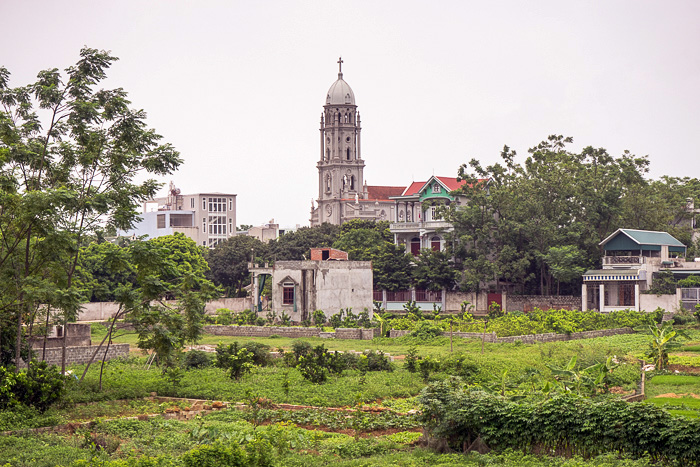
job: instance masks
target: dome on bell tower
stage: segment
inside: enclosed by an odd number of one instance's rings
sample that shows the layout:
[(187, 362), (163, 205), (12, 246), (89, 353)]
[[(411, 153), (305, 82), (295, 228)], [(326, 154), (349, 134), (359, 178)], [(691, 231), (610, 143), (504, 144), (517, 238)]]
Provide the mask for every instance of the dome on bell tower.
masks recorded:
[(344, 81), (342, 71), (342, 58), (339, 58), (339, 68), (338, 79), (331, 86), (328, 91), (326, 99), (326, 105), (355, 105), (355, 99), (353, 91), (348, 84)]

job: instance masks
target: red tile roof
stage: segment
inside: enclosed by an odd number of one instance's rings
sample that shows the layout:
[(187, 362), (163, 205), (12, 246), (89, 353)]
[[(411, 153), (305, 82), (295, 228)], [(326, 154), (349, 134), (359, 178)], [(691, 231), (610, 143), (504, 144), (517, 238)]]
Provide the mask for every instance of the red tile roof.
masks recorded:
[(466, 182), (465, 180), (457, 180), (457, 178), (449, 177), (434, 177), (439, 180), (451, 191), (457, 190), (463, 186)]
[(396, 196), (400, 196), (404, 189), (404, 187), (388, 186), (367, 186), (368, 199), (373, 200), (389, 200), (389, 197)]
[(400, 194), (403, 196), (408, 196), (416, 194), (425, 184), (427, 182), (424, 181), (420, 182), (413, 182)]

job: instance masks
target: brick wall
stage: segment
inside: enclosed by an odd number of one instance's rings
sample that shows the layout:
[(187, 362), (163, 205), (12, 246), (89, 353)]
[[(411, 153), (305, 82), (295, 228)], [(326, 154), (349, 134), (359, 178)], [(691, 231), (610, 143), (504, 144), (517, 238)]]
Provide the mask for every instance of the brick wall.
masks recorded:
[[(66, 364), (83, 364), (88, 362), (98, 346), (74, 346), (66, 348)], [(108, 360), (121, 357), (127, 357), (129, 354), (129, 344), (112, 344), (109, 349), (106, 358)], [(46, 348), (45, 361), (50, 364), (60, 365), (62, 357), (62, 348)], [(104, 353), (104, 346), (95, 358), (95, 362), (101, 360)], [(34, 348), (39, 360), (42, 356), (42, 352), (41, 348)]]
[(315, 261), (319, 261), (323, 260), (323, 252), (328, 251), (328, 260), (348, 260), (348, 253), (340, 250), (329, 248), (312, 248), (310, 252), (310, 260)]
[[(485, 342), (494, 343), (513, 343), (517, 341), (524, 343), (531, 344), (537, 342), (550, 342), (574, 340), (613, 336), (616, 335), (635, 333), (631, 328), (617, 328), (611, 329), (580, 332), (568, 334), (562, 334), (550, 333), (529, 335), (502, 337), (497, 337), (495, 333), (453, 332), (453, 336), (468, 339), (472, 338), (479, 339), (483, 337)], [(405, 330), (390, 330), (390, 337), (400, 337), (409, 333), (411, 331)], [(447, 331), (443, 336), (450, 336)]]

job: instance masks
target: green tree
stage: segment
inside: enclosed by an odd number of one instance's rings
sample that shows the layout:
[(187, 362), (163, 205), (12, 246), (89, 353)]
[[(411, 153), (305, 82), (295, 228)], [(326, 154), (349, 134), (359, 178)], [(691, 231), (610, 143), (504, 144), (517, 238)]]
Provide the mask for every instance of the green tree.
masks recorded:
[(340, 228), (335, 225), (325, 223), (319, 226), (309, 227), (303, 227), (293, 232), (286, 233), (274, 241), (270, 242), (270, 255), (273, 260), (299, 260), (308, 259), (311, 248), (324, 247), (332, 247), (338, 236)]
[(413, 264), (411, 255), (406, 252), (404, 247), (395, 245), (392, 243), (385, 243), (380, 248), (377, 255), (372, 260), (374, 289), (392, 291), (405, 290), (411, 287), (412, 277)]
[[(82, 245), (86, 238), (104, 225), (122, 228), (130, 227), (136, 217), (135, 206), (154, 195), (159, 185), (147, 175), (165, 175), (177, 168), (181, 161), (177, 152), (168, 144), (160, 144), (161, 137), (145, 125), (145, 111), (130, 109), (126, 92), (120, 88), (111, 90), (97, 89), (98, 84), (106, 77), (106, 71), (116, 59), (107, 52), (85, 48), (80, 51), (81, 59), (62, 74), (55, 68), (40, 72), (35, 83), (23, 87), (9, 88), (9, 71), (0, 67), (0, 182), (3, 187), (0, 200), (3, 209), (0, 215), (0, 267), (3, 276), (0, 311), (13, 314), (17, 332), (15, 356), (19, 360), (23, 320), (31, 319), (37, 303), (46, 303), (59, 311), (63, 324), (74, 319), (82, 297), (74, 282)], [(42, 109), (43, 122), (37, 110)]]
[(333, 244), (333, 248), (347, 252), (350, 260), (357, 261), (371, 261), (378, 255), (381, 249), (387, 242), (378, 231), (372, 229), (356, 228), (342, 233)]
[(244, 287), (250, 284), (250, 273), (247, 265), (253, 258), (257, 264), (268, 260), (269, 246), (253, 237), (242, 235), (238, 235), (218, 244), (215, 248), (208, 251), (206, 257), (210, 270), (208, 277), (216, 284), (223, 287), (227, 296), (245, 296)]
[(422, 250), (420, 254), (415, 260), (416, 265), (413, 271), (413, 276), (416, 287), (435, 291), (445, 289), (450, 289), (454, 286), (457, 273), (453, 266), (452, 262), (444, 251)]
[(557, 295), (559, 295), (559, 288), (560, 282), (569, 282), (580, 277), (585, 272), (585, 268), (581, 266), (583, 257), (579, 249), (574, 245), (567, 245), (559, 247), (550, 247), (544, 259), (550, 270), (552, 275), (557, 282)]

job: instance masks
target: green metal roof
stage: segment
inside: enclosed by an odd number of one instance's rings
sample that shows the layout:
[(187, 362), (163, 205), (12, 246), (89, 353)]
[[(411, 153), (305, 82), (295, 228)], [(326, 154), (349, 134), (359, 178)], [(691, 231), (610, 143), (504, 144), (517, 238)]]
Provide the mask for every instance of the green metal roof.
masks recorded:
[(665, 245), (685, 248), (684, 244), (676, 239), (666, 232), (629, 229), (618, 229), (599, 244), (605, 245), (617, 237), (621, 235), (626, 237), (630, 240), (638, 245)]

